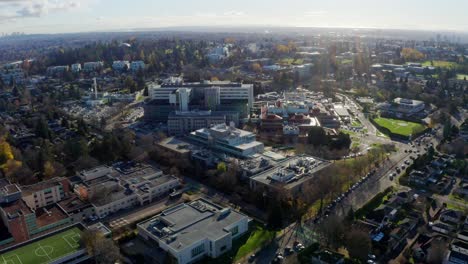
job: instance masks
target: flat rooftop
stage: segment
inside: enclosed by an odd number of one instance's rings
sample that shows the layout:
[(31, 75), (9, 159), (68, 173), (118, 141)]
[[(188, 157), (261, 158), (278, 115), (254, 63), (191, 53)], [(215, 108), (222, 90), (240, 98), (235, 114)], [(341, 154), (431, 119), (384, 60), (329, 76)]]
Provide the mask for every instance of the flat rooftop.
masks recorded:
[(23, 214), (24, 215), (33, 213), (31, 209), (26, 205), (22, 199), (20, 199), (6, 205), (3, 205), (2, 208), (8, 216), (11, 220), (11, 218), (15, 218), (19, 215)]
[(54, 206), (40, 208), (35, 211), (36, 217), (36, 223), (37, 227), (41, 227), (49, 225), (57, 222), (67, 218), (68, 217), (58, 206), (54, 205)]
[(19, 188), (16, 184), (10, 184), (2, 187), (0, 187), (0, 193), (7, 195), (17, 193), (22, 191)]
[(175, 250), (180, 251), (189, 246), (203, 239), (208, 238), (214, 240), (222, 238), (230, 233), (225, 228), (242, 219), (248, 217), (229, 208), (223, 208), (204, 199), (199, 199), (187, 204), (181, 204), (168, 209), (164, 211), (160, 214), (144, 222), (137, 224), (151, 233), (154, 239), (159, 240)]
[(117, 189), (111, 190), (108, 191), (108, 193), (99, 195), (97, 197), (91, 198), (89, 199), (91, 203), (92, 203), (97, 206), (102, 206), (108, 204), (108, 203), (117, 201), (122, 199), (129, 195), (133, 194), (133, 192), (129, 192), (127, 193), (125, 189), (121, 186), (117, 186)]
[(191, 144), (181, 140), (174, 137), (170, 137), (168, 138), (167, 138), (158, 143), (158, 145), (171, 150), (182, 154), (189, 153), (191, 150)]
[(57, 203), (66, 213), (71, 214), (81, 211), (81, 210), (87, 208), (92, 206), (89, 202), (85, 202), (80, 199), (79, 199), (77, 195), (73, 193), (71, 193), (71, 195)]
[(251, 179), (266, 185), (275, 186), (281, 186), (287, 189), (291, 189), (312, 178), (319, 171), (330, 165), (332, 163), (315, 157), (305, 156), (295, 156), (280, 162), (272, 168), (252, 176)]
[(35, 192), (54, 187), (60, 185), (62, 185), (62, 180), (65, 178), (52, 178), (52, 179), (44, 181), (31, 185), (21, 187), (21, 188), (23, 195), (29, 195)]

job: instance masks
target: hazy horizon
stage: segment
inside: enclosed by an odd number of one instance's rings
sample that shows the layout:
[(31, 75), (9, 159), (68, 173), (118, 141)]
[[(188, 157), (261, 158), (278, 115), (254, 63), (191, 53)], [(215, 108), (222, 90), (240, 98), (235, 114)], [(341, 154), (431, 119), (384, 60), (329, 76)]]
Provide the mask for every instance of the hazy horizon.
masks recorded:
[(339, 0), (321, 1), (291, 0), (287, 2), (258, 0), (254, 1), (241, 0), (234, 2), (223, 3), (219, 1), (207, 0), (192, 2), (176, 0), (168, 1), (137, 0), (132, 2), (120, 0), (68, 0), (64, 1), (52, 0), (0, 0), (0, 33), (24, 32), (28, 34), (43, 33), (63, 33), (109, 31), (121, 31), (139, 29), (154, 29), (184, 27), (259, 27), (352, 28), (416, 30), (458, 32), (468, 33), (468, 18), (463, 13), (468, 7), (468, 2), (462, 3), (456, 0), (439, 1), (403, 0), (382, 3), (370, 0)]

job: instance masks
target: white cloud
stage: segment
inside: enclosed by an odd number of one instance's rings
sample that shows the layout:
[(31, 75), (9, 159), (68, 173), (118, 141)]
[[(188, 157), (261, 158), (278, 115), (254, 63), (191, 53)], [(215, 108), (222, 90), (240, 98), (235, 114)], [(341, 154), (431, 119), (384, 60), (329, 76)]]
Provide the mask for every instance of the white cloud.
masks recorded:
[(15, 19), (23, 18), (28, 17), (40, 17), (52, 13), (77, 9), (82, 6), (82, 2), (86, 2), (88, 0), (0, 0), (0, 21), (4, 21), (6, 20), (11, 21)]

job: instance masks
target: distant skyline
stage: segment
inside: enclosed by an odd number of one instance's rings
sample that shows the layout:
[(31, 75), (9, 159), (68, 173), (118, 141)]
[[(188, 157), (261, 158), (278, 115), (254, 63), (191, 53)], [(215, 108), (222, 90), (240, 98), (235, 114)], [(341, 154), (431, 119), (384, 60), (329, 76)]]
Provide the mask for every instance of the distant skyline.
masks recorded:
[(268, 26), (315, 27), (372, 28), (447, 31), (460, 31), (468, 33), (468, 17), (465, 13), (468, 8), (468, 0), (401, 0), (387, 1), (365, 0), (289, 0), (285, 1), (271, 0), (241, 0), (231, 1), (197, 0), (173, 0), (169, 1), (149, 0), (0, 0), (0, 33), (24, 32), (28, 34), (35, 33), (61, 33), (124, 30), (150, 28), (197, 26)]

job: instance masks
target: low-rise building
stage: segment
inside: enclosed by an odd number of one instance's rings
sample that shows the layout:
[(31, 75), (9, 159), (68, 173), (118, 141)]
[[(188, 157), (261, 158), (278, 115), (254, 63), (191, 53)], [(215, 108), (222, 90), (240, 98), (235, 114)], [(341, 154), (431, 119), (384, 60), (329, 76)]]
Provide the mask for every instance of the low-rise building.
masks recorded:
[(233, 240), (248, 231), (248, 226), (249, 218), (246, 216), (229, 208), (225, 208), (203, 199), (199, 199), (187, 204), (180, 204), (165, 210), (160, 214), (146, 221), (142, 222), (137, 225), (139, 236), (147, 241), (156, 242), (159, 247), (171, 255), (179, 264), (192, 263), (207, 256), (213, 258), (218, 257), (231, 249)]
[(69, 71), (69, 66), (52, 66), (47, 68), (47, 74), (51, 76), (59, 75), (64, 73), (68, 71)]
[(302, 156), (295, 156), (277, 163), (275, 166), (250, 177), (250, 188), (254, 190), (260, 190), (267, 191), (271, 193), (275, 193), (279, 190), (284, 190), (292, 195), (296, 195), (302, 191), (303, 184), (313, 179), (318, 171), (319, 171), (330, 165), (330, 162), (313, 157), (304, 155)]
[(237, 127), (239, 124), (239, 113), (234, 111), (214, 111), (209, 110), (205, 111), (179, 111), (171, 112), (168, 117), (168, 131), (169, 135), (183, 135), (202, 128), (208, 128), (215, 125), (222, 124), (227, 124), (233, 122)]
[(94, 213), (101, 218), (127, 208), (144, 205), (152, 202), (171, 192), (180, 185), (179, 180), (174, 176), (163, 174), (161, 170), (155, 168), (149, 165), (128, 163), (120, 163), (113, 167), (101, 166), (91, 170), (82, 172), (74, 178), (73, 182), (75, 193), (85, 200), (89, 200), (94, 208)]
[(81, 71), (82, 69), (81, 65), (80, 63), (76, 63), (71, 65), (71, 70), (73, 73), (77, 73)]
[(229, 155), (232, 155), (237, 157), (246, 158), (258, 153), (264, 152), (264, 144), (256, 140), (256, 137), (254, 133), (235, 128), (235, 126), (232, 122), (229, 126), (222, 124), (207, 128), (200, 129), (190, 133), (189, 138), (199, 143), (211, 148)]
[(71, 220), (65, 212), (59, 207), (55, 205), (52, 205), (34, 210), (27, 206), (23, 200), (18, 200), (0, 207), (0, 215), (3, 222), (12, 236), (12, 237), (16, 243), (22, 242), (28, 240), (33, 236), (50, 230), (54, 228), (71, 224)]
[(132, 61), (130, 65), (130, 67), (131, 71), (136, 72), (140, 70), (144, 70), (145, 68), (145, 63), (143, 61), (139, 60), (140, 61)]
[(129, 61), (114, 61), (112, 65), (113, 70), (118, 71), (125, 71), (129, 69), (130, 68), (130, 64)]
[(93, 72), (98, 71), (104, 67), (104, 63), (102, 61), (99, 61), (95, 62), (85, 62), (83, 66), (83, 70), (86, 72)]
[(15, 184), (10, 184), (7, 182), (2, 180), (1, 182), (0, 180), (0, 204), (5, 204), (21, 199), (21, 191), (19, 187)]
[(49, 180), (43, 181), (32, 185), (26, 186), (21, 187), (22, 193), (22, 198), (27, 205), (34, 210), (43, 207), (54, 204), (62, 200), (69, 191), (70, 191), (69, 182), (66, 178), (54, 178)]
[(422, 101), (409, 99), (399, 98), (395, 98), (393, 102), (391, 103), (382, 103), (378, 105), (378, 109), (383, 112), (392, 113), (390, 114), (395, 114), (398, 116), (404, 116), (402, 115), (410, 116), (421, 112), (424, 111), (425, 107), (425, 103)]

